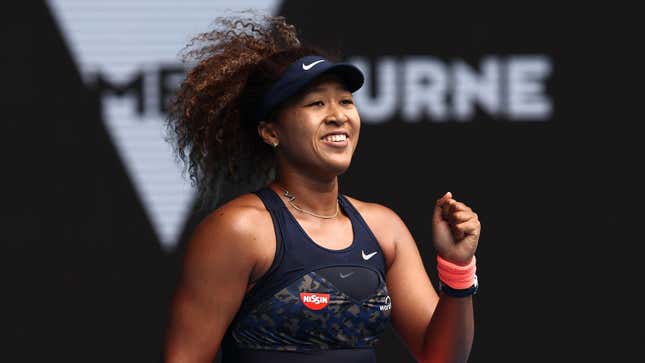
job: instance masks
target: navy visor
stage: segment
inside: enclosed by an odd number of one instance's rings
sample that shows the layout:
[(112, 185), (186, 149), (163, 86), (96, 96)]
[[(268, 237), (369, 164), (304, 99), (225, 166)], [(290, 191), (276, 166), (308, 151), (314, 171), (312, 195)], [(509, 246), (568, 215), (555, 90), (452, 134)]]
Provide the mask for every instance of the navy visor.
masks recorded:
[(342, 79), (349, 91), (353, 93), (363, 85), (364, 81), (363, 73), (354, 65), (347, 63), (334, 63), (320, 56), (305, 56), (292, 63), (284, 72), (279, 79), (275, 82), (264, 96), (258, 108), (256, 115), (256, 120), (259, 121), (265, 120), (274, 109), (303, 89), (320, 75), (332, 73), (337, 75)]

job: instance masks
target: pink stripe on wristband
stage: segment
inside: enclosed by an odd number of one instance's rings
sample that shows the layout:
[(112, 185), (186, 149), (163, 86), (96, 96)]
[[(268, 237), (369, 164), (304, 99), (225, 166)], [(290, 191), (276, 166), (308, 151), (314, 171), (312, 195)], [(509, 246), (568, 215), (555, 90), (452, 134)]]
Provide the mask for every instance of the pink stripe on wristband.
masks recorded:
[(446, 285), (454, 289), (466, 289), (471, 287), (475, 283), (476, 261), (475, 255), (468, 264), (463, 266), (455, 264), (444, 259), (437, 255), (437, 270), (439, 279)]

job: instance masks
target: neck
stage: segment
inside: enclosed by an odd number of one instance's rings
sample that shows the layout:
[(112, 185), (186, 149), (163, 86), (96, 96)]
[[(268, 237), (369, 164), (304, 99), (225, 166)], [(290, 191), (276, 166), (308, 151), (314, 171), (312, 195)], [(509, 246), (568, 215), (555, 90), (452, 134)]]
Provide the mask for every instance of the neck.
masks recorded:
[(322, 180), (298, 174), (285, 172), (279, 172), (278, 176), (274, 182), (274, 188), (283, 199), (287, 199), (284, 195), (284, 191), (277, 185), (280, 185), (290, 192), (289, 194), (296, 197), (295, 204), (302, 208), (314, 213), (322, 215), (333, 215), (336, 211), (338, 207), (338, 181), (337, 176), (329, 180)]

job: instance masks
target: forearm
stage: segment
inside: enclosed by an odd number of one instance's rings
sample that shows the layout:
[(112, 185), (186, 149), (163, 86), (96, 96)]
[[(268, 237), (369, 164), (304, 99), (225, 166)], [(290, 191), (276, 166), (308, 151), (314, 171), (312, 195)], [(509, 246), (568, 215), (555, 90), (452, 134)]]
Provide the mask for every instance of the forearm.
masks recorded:
[(441, 363), (466, 362), (471, 350), (474, 334), (474, 320), (472, 296), (458, 298), (449, 296), (445, 294), (441, 294), (440, 299), (434, 312), (431, 320), (425, 332), (422, 352), (422, 356), (417, 358), (419, 362), (428, 363)]

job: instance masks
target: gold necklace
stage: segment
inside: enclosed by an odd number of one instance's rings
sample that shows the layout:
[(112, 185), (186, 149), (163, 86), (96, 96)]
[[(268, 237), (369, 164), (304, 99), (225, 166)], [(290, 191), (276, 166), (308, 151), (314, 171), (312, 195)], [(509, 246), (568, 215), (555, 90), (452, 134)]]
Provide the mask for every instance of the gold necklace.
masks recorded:
[(325, 215), (320, 215), (310, 211), (308, 211), (299, 207), (294, 203), (293, 202), (296, 198), (295, 196), (291, 195), (289, 191), (281, 185), (279, 183), (275, 183), (285, 192), (284, 195), (288, 200), (289, 204), (294, 208), (299, 211), (319, 218), (327, 219), (331, 219), (336, 217), (339, 213), (339, 205), (337, 201), (336, 206), (336, 211), (333, 215), (323, 216)]

